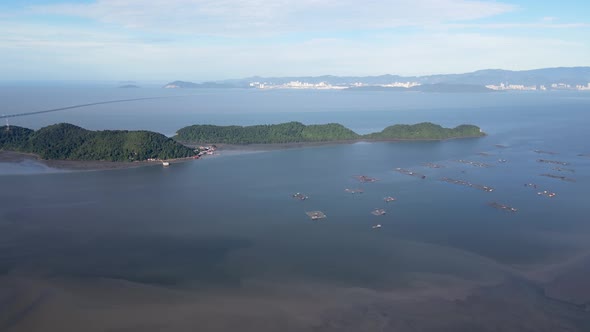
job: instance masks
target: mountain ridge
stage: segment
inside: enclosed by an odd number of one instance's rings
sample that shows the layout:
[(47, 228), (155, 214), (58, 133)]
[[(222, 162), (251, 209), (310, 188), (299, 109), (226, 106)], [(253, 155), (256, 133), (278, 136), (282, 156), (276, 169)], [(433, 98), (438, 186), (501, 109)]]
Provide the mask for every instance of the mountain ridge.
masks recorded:
[(177, 86), (182, 88), (215, 87), (223, 88), (234, 87), (252, 87), (250, 83), (257, 82), (267, 84), (286, 84), (290, 82), (303, 82), (313, 84), (325, 83), (333, 85), (351, 85), (357, 83), (362, 83), (370, 85), (389, 84), (393, 82), (413, 82), (424, 85), (431, 84), (454, 84), (483, 86), (487, 85), (505, 83), (521, 85), (548, 85), (561, 83), (571, 85), (586, 85), (590, 83), (590, 66), (577, 66), (575, 67), (552, 67), (518, 71), (502, 69), (484, 69), (471, 72), (447, 74), (439, 74), (416, 76), (406, 76), (391, 74), (387, 74), (372, 76), (341, 76), (331, 75), (309, 76), (295, 76), (273, 77), (254, 76), (238, 79), (230, 79), (197, 83), (182, 81), (175, 81), (167, 85), (173, 85), (180, 82), (186, 86)]

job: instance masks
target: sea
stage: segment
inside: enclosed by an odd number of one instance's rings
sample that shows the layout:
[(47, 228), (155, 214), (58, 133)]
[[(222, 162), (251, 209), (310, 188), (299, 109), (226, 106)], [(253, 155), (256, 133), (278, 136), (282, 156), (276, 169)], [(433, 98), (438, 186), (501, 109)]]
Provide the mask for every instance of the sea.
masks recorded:
[[(392, 142), (363, 142), (255, 151), (219, 150), (218, 155), (165, 167), (157, 166), (101, 171), (72, 171), (53, 169), (31, 161), (0, 163), (0, 274), (16, 278), (42, 280), (121, 280), (135, 284), (179, 290), (237, 292), (262, 284), (310, 284), (388, 292), (411, 290), (425, 282), (463, 284), (492, 283), (534, 268), (564, 262), (590, 248), (590, 207), (588, 203), (590, 183), (590, 92), (515, 92), (478, 94), (273, 90), (184, 90), (159, 88), (121, 89), (107, 85), (3, 85), (0, 90), (3, 114), (31, 112), (104, 101), (156, 97), (162, 98), (97, 105), (9, 119), (10, 124), (35, 129), (63, 121), (94, 130), (115, 129), (146, 129), (173, 136), (177, 129), (193, 124), (246, 125), (299, 121), (306, 124), (339, 123), (362, 134), (378, 131), (389, 125), (431, 122), (447, 126), (475, 123), (486, 133), (486, 137), (440, 141)], [(491, 192), (443, 181), (445, 177), (494, 188)], [(320, 210), (328, 217), (312, 221), (305, 213)], [(373, 183), (358, 182), (359, 174), (378, 179)], [(399, 173), (396, 168), (407, 169), (426, 178)], [(493, 203), (515, 208), (517, 212), (496, 208)], [(371, 211), (385, 208), (386, 214), (377, 217)], [(293, 193), (308, 195), (306, 200), (293, 199)], [(363, 189), (363, 193), (350, 194), (346, 189)], [(485, 164), (480, 168), (459, 160)], [(397, 198), (392, 202), (383, 201), (388, 195)], [(555, 197), (537, 194), (546, 190)], [(546, 173), (564, 178), (541, 176)]]

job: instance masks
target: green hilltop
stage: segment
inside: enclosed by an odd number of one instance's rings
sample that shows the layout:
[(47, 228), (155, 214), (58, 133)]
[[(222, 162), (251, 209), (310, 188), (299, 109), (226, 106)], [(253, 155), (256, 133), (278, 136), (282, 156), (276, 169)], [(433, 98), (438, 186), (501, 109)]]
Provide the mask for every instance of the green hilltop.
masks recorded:
[(307, 125), (297, 122), (268, 125), (238, 126), (193, 125), (179, 129), (174, 139), (184, 142), (201, 142), (233, 144), (257, 144), (280, 143), (319, 142), (343, 140), (353, 140), (361, 137), (351, 130), (339, 124), (334, 123), (321, 125)]
[(378, 140), (383, 139), (402, 139), (409, 140), (413, 139), (420, 140), (437, 140), (467, 137), (477, 137), (486, 135), (478, 127), (473, 125), (460, 125), (454, 128), (445, 128), (439, 125), (427, 122), (410, 125), (399, 124), (387, 127), (379, 133), (372, 133), (364, 136), (365, 138)]
[(428, 122), (411, 125), (392, 125), (379, 132), (365, 135), (360, 135), (342, 125), (334, 123), (319, 125), (307, 125), (297, 122), (290, 122), (280, 124), (244, 126), (195, 125), (181, 128), (173, 139), (158, 133), (147, 131), (108, 130), (100, 131), (92, 131), (70, 124), (64, 123), (47, 126), (36, 131), (16, 126), (0, 128), (0, 150), (7, 150), (37, 154), (44, 159), (70, 160), (115, 161), (131, 162), (152, 159), (174, 159), (194, 156), (198, 153), (181, 143), (263, 144), (300, 143), (370, 140), (440, 140), (444, 139), (485, 136), (478, 126), (470, 125), (461, 125), (454, 128), (446, 128)]
[(281, 124), (246, 126), (193, 125), (179, 129), (174, 139), (179, 141), (197, 143), (253, 144), (321, 142), (355, 140), (437, 140), (468, 137), (478, 137), (486, 135), (476, 125), (461, 125), (454, 128), (445, 128), (439, 125), (427, 122), (410, 125), (392, 125), (380, 132), (364, 135), (360, 135), (349, 129), (339, 124), (307, 125), (297, 122), (290, 122)]
[(0, 150), (7, 150), (39, 154), (42, 159), (77, 160), (132, 161), (143, 161), (150, 158), (161, 159), (170, 159), (190, 157), (196, 154), (193, 150), (161, 134), (148, 131), (132, 131), (114, 130), (92, 131), (70, 124), (62, 123), (45, 127), (36, 131), (12, 125), (7, 131), (6, 127), (0, 129)]

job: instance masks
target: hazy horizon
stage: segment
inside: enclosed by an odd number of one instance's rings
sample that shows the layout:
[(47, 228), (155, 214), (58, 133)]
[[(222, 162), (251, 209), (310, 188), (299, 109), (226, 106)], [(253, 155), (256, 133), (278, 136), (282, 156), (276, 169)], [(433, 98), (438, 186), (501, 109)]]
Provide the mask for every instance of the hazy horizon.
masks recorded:
[(175, 81), (200, 82), (213, 81), (220, 81), (243, 80), (253, 78), (273, 78), (296, 77), (304, 77), (315, 78), (327, 76), (338, 77), (357, 77), (361, 78), (366, 77), (394, 76), (407, 77), (421, 77), (443, 75), (459, 75), (487, 71), (496, 71), (521, 72), (551, 69), (575, 69), (590, 68), (590, 66), (558, 66), (552, 67), (535, 68), (523, 70), (512, 70), (500, 68), (484, 68), (466, 72), (442, 73), (436, 73), (421, 75), (403, 75), (395, 73), (385, 73), (373, 75), (336, 75), (328, 73), (317, 75), (301, 75), (273, 76), (254, 75), (246, 77), (214, 78), (206, 80), (202, 80), (187, 78), (178, 78), (172, 77), (168, 78), (156, 79), (150, 78), (138, 80), (110, 79), (0, 79), (0, 82), (8, 83), (12, 82), (27, 83), (86, 83), (91, 84), (110, 83), (125, 84), (144, 83), (157, 85), (158, 84), (163, 84)]

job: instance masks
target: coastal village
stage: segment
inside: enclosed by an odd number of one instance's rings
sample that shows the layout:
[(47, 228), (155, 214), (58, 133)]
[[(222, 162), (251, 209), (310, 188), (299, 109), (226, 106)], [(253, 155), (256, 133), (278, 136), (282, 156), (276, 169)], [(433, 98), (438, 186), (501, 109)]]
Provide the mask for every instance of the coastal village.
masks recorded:
[[(199, 159), (204, 156), (208, 156), (213, 155), (216, 153), (217, 147), (216, 145), (203, 145), (199, 146), (194, 150), (196, 154), (192, 159)], [(161, 162), (164, 167), (166, 167), (170, 166), (170, 162), (174, 160), (162, 160), (160, 159), (150, 158), (146, 161), (151, 162)]]

